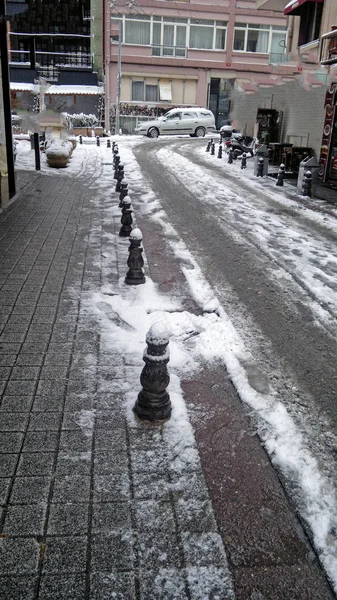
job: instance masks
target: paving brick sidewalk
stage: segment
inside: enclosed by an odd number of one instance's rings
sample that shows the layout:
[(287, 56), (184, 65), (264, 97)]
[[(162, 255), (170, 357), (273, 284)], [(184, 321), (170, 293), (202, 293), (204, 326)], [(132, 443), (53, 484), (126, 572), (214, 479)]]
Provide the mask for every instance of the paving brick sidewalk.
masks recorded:
[(221, 538), (218, 532), (196, 449), (192, 446), (179, 474), (173, 467), (177, 450), (171, 446), (163, 428), (126, 422), (122, 389), (126, 377), (134, 377), (135, 397), (139, 387), (139, 365), (127, 365), (122, 356), (102, 347), (97, 323), (82, 303), (82, 298), (105, 283), (118, 281), (118, 264), (125, 275), (128, 241), (109, 242), (110, 263), (107, 273), (98, 267), (107, 245), (103, 233), (114, 234), (120, 224), (115, 220), (103, 225), (104, 215), (97, 203), (92, 203), (94, 192), (82, 180), (64, 175), (48, 176), (40, 174), (30, 186), (22, 189), (14, 203), (0, 215), (0, 304), (1, 332), (0, 479), (1, 514), (0, 555), (0, 600), (27, 600), (132, 599), (155, 600), (165, 599), (234, 598)]
[[(309, 545), (262, 450), (254, 440), (248, 447), (249, 433), (245, 433), (244, 453), (254, 450), (259, 474), (254, 488), (255, 471), (251, 462), (232, 492), (240, 495), (230, 501), (224, 490), (232, 488), (225, 479), (219, 455), (220, 447), (229, 466), (234, 429), (228, 439), (222, 403), (225, 397), (227, 417), (239, 409), (237, 399), (227, 380), (225, 388), (219, 374), (209, 373), (185, 385), (186, 398), (194, 415), (198, 405), (212, 401), (215, 412), (194, 421), (202, 460), (193, 441), (186, 440), (184, 448), (174, 447), (166, 428), (131, 422), (125, 411), (124, 392), (127, 379), (138, 392), (141, 357), (137, 365), (104, 345), (97, 322), (86, 306), (85, 297), (105, 284), (115, 284), (124, 273), (128, 242), (115, 235), (120, 223), (116, 219), (106, 220), (104, 210), (83, 178), (40, 175), (20, 192), (13, 204), (0, 214), (0, 359), (1, 363), (0, 446), (0, 600), (216, 600), (261, 598), (260, 584), (267, 569), (261, 557), (267, 550), (271, 575), (263, 597), (288, 600), (287, 583), (292, 582), (298, 599), (328, 600), (332, 596)], [(147, 268), (162, 293), (179, 296), (182, 306), (197, 311), (177, 264), (163, 243), (161, 232), (140, 219), (149, 263)], [(274, 522), (280, 505), (286, 534), (275, 528), (278, 537), (255, 552), (247, 521), (226, 531), (226, 503), (231, 506), (230, 520), (234, 523), (233, 508), (246, 486), (250, 492), (244, 496), (256, 527), (267, 523), (252, 516), (261, 507), (254, 491), (267, 481), (275, 502), (270, 520)], [(279, 593), (273, 595), (275, 577), (283, 580)], [(225, 536), (230, 558), (231, 576), (224, 550)], [(244, 414), (236, 417), (242, 435)], [(109, 252), (108, 270), (101, 258)], [(212, 385), (220, 394), (207, 393)], [(258, 575), (256, 585), (251, 583), (255, 571)], [(286, 575), (289, 565), (293, 575)], [(244, 544), (249, 548), (249, 561)]]

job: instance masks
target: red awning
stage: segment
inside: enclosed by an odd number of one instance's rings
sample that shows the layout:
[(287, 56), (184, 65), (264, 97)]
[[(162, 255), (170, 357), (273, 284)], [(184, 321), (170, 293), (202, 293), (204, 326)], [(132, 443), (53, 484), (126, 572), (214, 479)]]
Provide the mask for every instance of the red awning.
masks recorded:
[(308, 2), (324, 3), (324, 0), (292, 0), (285, 6), (284, 10), (284, 14), (286, 15), (291, 14), (296, 15), (301, 13), (300, 9), (301, 7), (302, 6)]

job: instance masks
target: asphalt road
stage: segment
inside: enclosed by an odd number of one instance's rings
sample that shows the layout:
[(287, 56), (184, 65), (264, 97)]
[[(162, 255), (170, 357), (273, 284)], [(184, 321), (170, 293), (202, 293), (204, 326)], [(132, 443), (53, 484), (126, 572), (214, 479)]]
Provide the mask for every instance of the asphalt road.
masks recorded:
[[(189, 190), (186, 184), (186, 174), (179, 166), (180, 156), (186, 156), (200, 168), (200, 182), (205, 175), (219, 172), (217, 165), (205, 160), (195, 150), (206, 145), (204, 140), (183, 139), (166, 140), (146, 140), (134, 149), (138, 161), (146, 177), (173, 225), (192, 253), (196, 257), (205, 277), (214, 289), (221, 304), (229, 315), (252, 353), (253, 361), (247, 367), (248, 376), (256, 389), (272, 386), (289, 410), (321, 465), (324, 472), (333, 481), (337, 481), (337, 413), (336, 406), (337, 372), (336, 366), (337, 344), (334, 326), (329, 327), (312, 315), (310, 291), (303, 286), (291, 269), (291, 263), (284, 263), (286, 283), (273, 275), (274, 270), (281, 268), (252, 239), (238, 219), (233, 225), (233, 219), (226, 219), (226, 211), (220, 214), (205, 201), (202, 190), (198, 193)], [(272, 202), (261, 192), (258, 203), (265, 202), (266, 217), (271, 210), (289, 212), (289, 223), (297, 219), (309, 234), (318, 235), (333, 243), (337, 241), (331, 231), (307, 219), (304, 214), (290, 211), (276, 201)], [(163, 170), (163, 164), (157, 159), (157, 151), (166, 146), (177, 153), (176, 170)], [(249, 183), (239, 183), (233, 180), (233, 187), (241, 185), (243, 194), (249, 190)]]

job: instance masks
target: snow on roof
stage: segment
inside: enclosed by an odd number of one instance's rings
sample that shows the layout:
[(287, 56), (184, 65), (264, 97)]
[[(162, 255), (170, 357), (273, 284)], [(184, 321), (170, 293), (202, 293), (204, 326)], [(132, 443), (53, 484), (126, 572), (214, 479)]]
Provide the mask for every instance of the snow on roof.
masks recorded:
[(14, 91), (35, 91), (36, 87), (34, 83), (11, 82), (10, 82), (10, 89)]
[(98, 95), (103, 93), (103, 87), (99, 86), (81, 85), (51, 85), (50, 87), (46, 88), (45, 93), (54, 95), (58, 94), (63, 95), (75, 95), (73, 94), (82, 95)]

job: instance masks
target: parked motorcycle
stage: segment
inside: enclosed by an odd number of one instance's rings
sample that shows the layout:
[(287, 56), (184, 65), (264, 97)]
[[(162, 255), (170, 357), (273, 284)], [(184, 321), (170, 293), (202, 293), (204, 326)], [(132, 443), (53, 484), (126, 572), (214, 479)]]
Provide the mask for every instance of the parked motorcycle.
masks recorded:
[(242, 134), (233, 133), (230, 139), (226, 140), (225, 144), (227, 151), (232, 148), (233, 154), (233, 158), (236, 159), (244, 153), (251, 156), (254, 156), (256, 143), (257, 142), (256, 138), (253, 138), (249, 136), (242, 136)]

